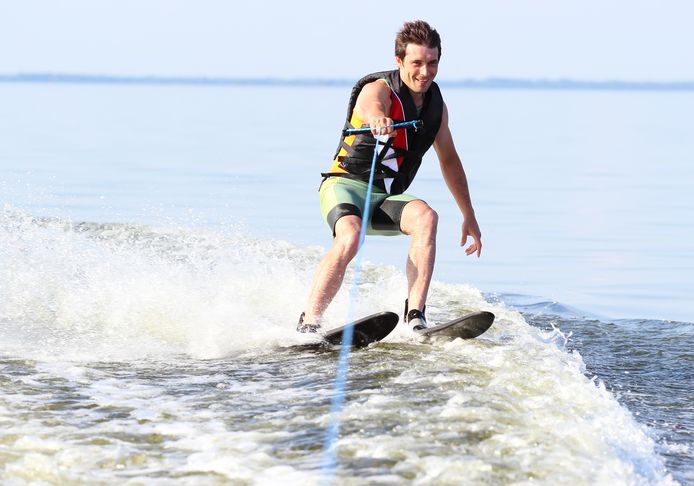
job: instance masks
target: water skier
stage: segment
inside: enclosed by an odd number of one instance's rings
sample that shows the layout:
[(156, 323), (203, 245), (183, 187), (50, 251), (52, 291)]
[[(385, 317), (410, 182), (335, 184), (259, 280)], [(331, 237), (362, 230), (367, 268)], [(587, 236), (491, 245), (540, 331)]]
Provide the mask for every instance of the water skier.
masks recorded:
[[(367, 75), (357, 82), (350, 98), (345, 129), (369, 127), (370, 131), (342, 137), (333, 162), (320, 187), (320, 205), (323, 216), (331, 229), (334, 237), (332, 246), (318, 265), (305, 311), (300, 316), (297, 330), (301, 332), (317, 332), (320, 328), (321, 316), (340, 288), (348, 265), (358, 252), (362, 218), (376, 136), (388, 135), (376, 161), (367, 234), (386, 235), (408, 234), (411, 240), (406, 265), (408, 293), (405, 303), (405, 321), (415, 330), (426, 329), (425, 305), (435, 261), (438, 215), (426, 202), (404, 192), (414, 179), (425, 153), (433, 145), (437, 155), (443, 177), (463, 216), (461, 246), (471, 237), (473, 241), (465, 250), (466, 254), (480, 256), (482, 247), (481, 234), (470, 198), (466, 176), (448, 125), (448, 112), (439, 88), (434, 79), (438, 72), (441, 50), (440, 36), (428, 23), (420, 20), (405, 23), (395, 38), (395, 60), (397, 69)], [(398, 130), (391, 127), (397, 121), (422, 120), (418, 129)]]

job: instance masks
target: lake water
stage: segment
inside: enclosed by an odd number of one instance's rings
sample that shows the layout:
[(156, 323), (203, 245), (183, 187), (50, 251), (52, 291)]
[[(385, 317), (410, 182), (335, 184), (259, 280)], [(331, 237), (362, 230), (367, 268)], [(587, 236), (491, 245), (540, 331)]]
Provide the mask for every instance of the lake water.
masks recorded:
[[(329, 166), (345, 113), (348, 87), (195, 86), (0, 84), (0, 370), (0, 476), (7, 484), (47, 483), (257, 484), (317, 482), (337, 353), (296, 349), (306, 339), (292, 330), (305, 302), (313, 269), (331, 239), (317, 207), (318, 174)], [(484, 243), (482, 258), (465, 257), (458, 244), (461, 220), (431, 156), (409, 191), (427, 200), (440, 213), (438, 260), (428, 306), (430, 320), (444, 320), (467, 310), (487, 309), (498, 315), (495, 325), (481, 340), (422, 343), (401, 328), (383, 343), (352, 355), (336, 475), (341, 484), (486, 484), (492, 483), (660, 484), (692, 482), (694, 307), (693, 208), (694, 92), (472, 90), (444, 89), (454, 136), (465, 165)], [(406, 283), (402, 268), (407, 248), (406, 238), (367, 238), (358, 313), (402, 309)], [(348, 312), (351, 276), (327, 316), (337, 326)]]

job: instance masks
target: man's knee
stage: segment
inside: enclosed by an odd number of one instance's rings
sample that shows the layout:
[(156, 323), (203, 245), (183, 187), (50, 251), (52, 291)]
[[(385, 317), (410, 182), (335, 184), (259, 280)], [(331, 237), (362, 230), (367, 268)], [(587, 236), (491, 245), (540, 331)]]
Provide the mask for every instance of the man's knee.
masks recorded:
[(421, 213), (419, 218), (423, 226), (424, 226), (436, 232), (436, 230), (438, 223), (438, 213), (428, 205), (424, 204), (424, 208), (421, 209)]
[(361, 218), (354, 216), (345, 216), (337, 221), (335, 228), (335, 235), (333, 243), (333, 248), (337, 249), (342, 256), (350, 260), (356, 255), (359, 247), (359, 240), (361, 229)]
[(401, 225), (407, 234), (424, 234), (435, 235), (438, 223), (438, 213), (425, 202), (420, 200), (409, 202), (403, 212), (403, 220)]

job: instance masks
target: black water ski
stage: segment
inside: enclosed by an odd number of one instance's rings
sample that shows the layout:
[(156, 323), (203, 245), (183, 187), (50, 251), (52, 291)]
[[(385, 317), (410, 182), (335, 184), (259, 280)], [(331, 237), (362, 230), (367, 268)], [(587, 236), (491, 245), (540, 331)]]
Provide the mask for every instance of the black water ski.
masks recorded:
[(453, 338), (471, 339), (479, 336), (488, 330), (491, 326), (495, 318), (493, 313), (485, 311), (480, 311), (465, 315), (459, 318), (419, 331), (414, 331), (423, 336), (436, 337), (443, 336)]
[[(351, 324), (354, 326), (352, 340), (352, 345), (358, 347), (366, 346), (371, 343), (379, 341), (386, 337), (396, 326), (399, 319), (398, 315), (392, 312), (381, 312), (360, 319)], [(342, 343), (343, 332), (350, 324), (327, 331), (323, 336), (324, 340), (331, 344), (338, 345)]]

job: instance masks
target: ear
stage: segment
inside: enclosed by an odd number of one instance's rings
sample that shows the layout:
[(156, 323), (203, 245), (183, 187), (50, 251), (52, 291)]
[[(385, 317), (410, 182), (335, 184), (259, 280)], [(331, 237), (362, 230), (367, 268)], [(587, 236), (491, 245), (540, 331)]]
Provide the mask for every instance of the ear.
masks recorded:
[(396, 65), (399, 67), (397, 68), (402, 68), (403, 66), (403, 60), (399, 58), (400, 57), (396, 55), (395, 57)]

